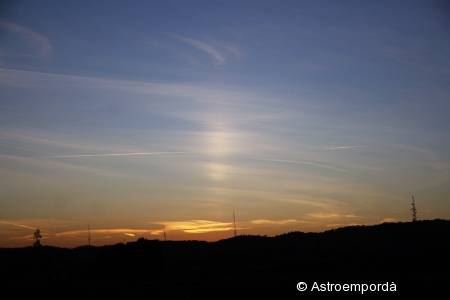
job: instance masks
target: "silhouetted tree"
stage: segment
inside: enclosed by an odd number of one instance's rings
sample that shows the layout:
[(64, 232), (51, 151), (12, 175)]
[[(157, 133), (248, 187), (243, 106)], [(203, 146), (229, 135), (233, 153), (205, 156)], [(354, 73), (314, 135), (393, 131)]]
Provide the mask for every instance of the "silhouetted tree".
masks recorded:
[(41, 245), (40, 238), (42, 238), (41, 234), (40, 233), (40, 229), (36, 229), (35, 233), (34, 231), (34, 236), (35, 242), (33, 243), (33, 247), (40, 247)]

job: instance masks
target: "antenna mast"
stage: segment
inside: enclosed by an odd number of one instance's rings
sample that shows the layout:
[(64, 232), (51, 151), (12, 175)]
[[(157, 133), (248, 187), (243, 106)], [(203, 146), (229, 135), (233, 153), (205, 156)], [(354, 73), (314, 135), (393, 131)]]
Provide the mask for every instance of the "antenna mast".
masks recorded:
[(235, 214), (233, 209), (233, 217), (234, 231), (234, 235), (236, 238), (237, 233), (235, 221)]
[(90, 236), (90, 227), (88, 223), (88, 245), (90, 246), (91, 237)]
[(165, 227), (163, 224), (163, 229), (164, 239), (166, 242), (166, 234)]
[(417, 221), (417, 211), (415, 205), (415, 200), (413, 195), (412, 198), (412, 209), (411, 207), (412, 213), (412, 220), (413, 222)]

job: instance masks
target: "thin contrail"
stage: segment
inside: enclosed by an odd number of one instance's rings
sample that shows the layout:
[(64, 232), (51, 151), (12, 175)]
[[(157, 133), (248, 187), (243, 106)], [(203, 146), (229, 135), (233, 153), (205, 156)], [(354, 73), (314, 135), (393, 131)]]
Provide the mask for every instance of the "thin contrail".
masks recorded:
[(19, 227), (21, 227), (29, 229), (36, 229), (34, 228), (26, 225), (15, 223), (4, 221), (0, 221), (2, 223), (11, 225)]
[(142, 152), (138, 153), (120, 153), (100, 154), (95, 154), (75, 155), (63, 155), (55, 156), (39, 157), (42, 158), (71, 158), (90, 157), (97, 157), (118, 156), (124, 156), (145, 155), (150, 155), (167, 154), (171, 154), (186, 153), (184, 152)]
[(366, 146), (341, 146), (343, 147), (338, 147), (324, 148), (328, 150), (337, 149), (346, 149), (355, 148), (359, 148), (368, 147)]

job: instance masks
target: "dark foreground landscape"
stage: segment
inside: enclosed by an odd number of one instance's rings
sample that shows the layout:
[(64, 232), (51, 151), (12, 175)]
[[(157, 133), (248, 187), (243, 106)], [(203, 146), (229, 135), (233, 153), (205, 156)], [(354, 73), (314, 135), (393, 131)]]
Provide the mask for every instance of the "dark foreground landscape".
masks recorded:
[[(48, 291), (138, 291), (147, 296), (163, 293), (168, 297), (190, 298), (209, 294), (214, 299), (227, 292), (239, 297), (241, 292), (248, 292), (253, 295), (275, 292), (288, 298), (299, 298), (306, 293), (312, 294), (335, 293), (344, 296), (352, 294), (371, 294), (391, 296), (400, 293), (448, 294), (450, 286), (450, 220), (437, 219), (402, 223), (386, 223), (370, 226), (353, 226), (317, 233), (291, 232), (274, 237), (256, 236), (239, 236), (215, 242), (193, 241), (166, 241), (139, 239), (135, 242), (98, 247), (84, 246), (72, 249), (45, 246), (18, 248), (0, 248), (0, 288), (4, 291), (35, 291), (39, 294), (44, 294)], [(306, 282), (306, 291), (301, 292), (296, 289), (299, 282)]]

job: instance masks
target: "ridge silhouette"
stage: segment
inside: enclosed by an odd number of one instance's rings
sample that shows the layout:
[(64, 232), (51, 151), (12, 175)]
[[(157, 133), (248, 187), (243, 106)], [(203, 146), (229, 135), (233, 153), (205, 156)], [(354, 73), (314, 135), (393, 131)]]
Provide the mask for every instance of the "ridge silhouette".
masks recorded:
[(317, 233), (290, 232), (273, 237), (254, 235), (241, 235), (214, 242), (193, 240), (179, 241), (163, 241), (140, 238), (134, 242), (97, 247), (88, 245), (71, 249), (47, 246), (16, 248), (0, 248), (0, 287), (4, 290), (68, 289), (89, 290), (116, 290), (163, 291), (171, 295), (187, 296), (193, 294), (222, 291), (267, 291), (288, 292), (297, 297), (300, 292), (295, 289), (297, 282), (315, 283), (395, 283), (398, 291), (420, 291), (434, 293), (445, 288), (449, 281), (450, 220), (435, 219), (410, 222), (388, 223), (366, 226), (350, 226)]

